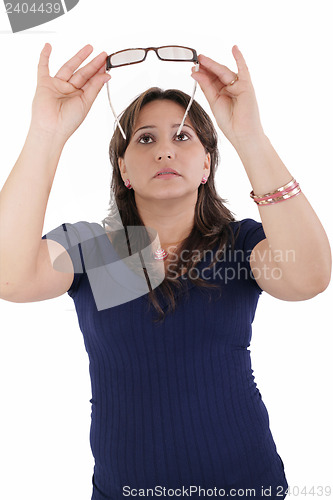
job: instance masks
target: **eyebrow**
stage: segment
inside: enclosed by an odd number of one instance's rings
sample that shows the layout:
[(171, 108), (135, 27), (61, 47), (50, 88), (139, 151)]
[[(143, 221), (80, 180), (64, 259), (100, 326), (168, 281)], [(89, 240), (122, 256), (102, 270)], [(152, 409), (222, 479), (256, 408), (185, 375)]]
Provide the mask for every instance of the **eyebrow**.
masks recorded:
[[(141, 127), (135, 131), (133, 135), (135, 135), (139, 130), (151, 128), (158, 128), (154, 125), (149, 125)], [(184, 124), (183, 127), (187, 127), (191, 128), (195, 133), (195, 131), (190, 125)], [(176, 124), (172, 125), (172, 128), (175, 128), (180, 126), (180, 122), (179, 124)]]

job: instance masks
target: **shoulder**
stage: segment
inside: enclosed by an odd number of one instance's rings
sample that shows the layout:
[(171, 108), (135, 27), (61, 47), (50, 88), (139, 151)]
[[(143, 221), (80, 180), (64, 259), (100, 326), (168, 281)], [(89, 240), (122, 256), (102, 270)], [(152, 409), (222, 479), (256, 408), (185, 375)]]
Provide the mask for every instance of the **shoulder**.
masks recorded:
[(233, 232), (236, 244), (238, 248), (242, 248), (244, 250), (251, 250), (261, 241), (266, 238), (262, 223), (255, 220), (251, 218), (247, 218), (240, 220), (231, 222), (230, 226)]

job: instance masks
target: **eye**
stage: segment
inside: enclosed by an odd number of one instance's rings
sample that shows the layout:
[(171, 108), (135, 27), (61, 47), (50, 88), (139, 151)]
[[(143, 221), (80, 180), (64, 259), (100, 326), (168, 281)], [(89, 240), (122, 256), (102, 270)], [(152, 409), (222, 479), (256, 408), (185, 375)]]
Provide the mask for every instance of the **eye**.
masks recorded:
[[(146, 139), (150, 139), (153, 141), (153, 137), (147, 134), (144, 134), (138, 139), (138, 143), (143, 144), (150, 144), (153, 142), (149, 141), (146, 141)], [(185, 142), (190, 139), (190, 136), (184, 133), (179, 133), (181, 134), (174, 136), (177, 138), (175, 139), (182, 138), (186, 138), (184, 139), (177, 140), (177, 142)]]
[(141, 142), (142, 139), (151, 139), (153, 138), (149, 135), (145, 134), (143, 135), (139, 138), (138, 142), (142, 144), (150, 144), (150, 142)]
[[(181, 134), (177, 135), (177, 138), (182, 137), (187, 137), (186, 141), (189, 140), (189, 136), (188, 135), (184, 133), (179, 133)], [(183, 141), (178, 141), (181, 142), (186, 142), (182, 140)]]

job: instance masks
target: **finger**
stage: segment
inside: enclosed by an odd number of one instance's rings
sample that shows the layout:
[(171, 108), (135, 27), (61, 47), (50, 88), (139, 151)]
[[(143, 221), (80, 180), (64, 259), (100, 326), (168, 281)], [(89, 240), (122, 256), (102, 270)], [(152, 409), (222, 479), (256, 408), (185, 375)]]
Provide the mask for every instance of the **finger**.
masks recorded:
[[(99, 73), (106, 73), (106, 62), (104, 61), (101, 67), (98, 72)], [(109, 72), (108, 74), (110, 74)]]
[(232, 53), (235, 59), (237, 65), (238, 71), (238, 76), (240, 80), (244, 79), (248, 80), (250, 77), (249, 71), (244, 58), (242, 54), (237, 45), (232, 46)]
[(65, 81), (68, 81), (72, 76), (74, 72), (91, 53), (93, 51), (93, 47), (89, 44), (84, 47), (75, 55), (61, 67), (55, 76), (56, 77)]
[[(205, 69), (201, 66), (200, 68), (199, 77), (197, 80), (200, 84), (202, 80), (202, 75), (204, 75), (207, 77), (204, 81), (209, 82), (210, 85), (213, 86), (216, 92), (219, 93), (223, 90), (226, 89), (226, 84), (222, 83), (220, 79), (217, 75), (206, 69)], [(198, 75), (198, 72), (195, 72), (193, 67), (192, 70), (192, 76), (194, 75)]]
[[(219, 98), (220, 94), (218, 88), (217, 80), (220, 81), (215, 75), (213, 76), (207, 72), (200, 71), (202, 72), (195, 72), (191, 75), (199, 84), (209, 103), (212, 106), (217, 99)], [(220, 84), (221, 86), (221, 81)]]
[[(201, 66), (217, 76), (224, 85), (228, 85), (235, 77), (235, 73), (233, 72), (227, 67), (218, 63), (210, 58), (201, 54), (200, 54), (198, 58)], [(201, 71), (199, 70), (198, 74)]]
[(39, 79), (46, 76), (49, 76), (49, 58), (51, 53), (52, 47), (49, 43), (46, 43), (43, 48), (40, 55), (39, 64), (38, 62), (37, 78)]
[(195, 72), (193, 67), (192, 70), (192, 76), (199, 84), (201, 88), (205, 94), (208, 100), (211, 105), (215, 102), (215, 100), (224, 95), (231, 97), (235, 96), (228, 91), (229, 87), (222, 82), (218, 76), (207, 69), (204, 69), (202, 65), (199, 72)]
[(90, 108), (95, 99), (106, 81), (110, 80), (111, 75), (107, 74), (96, 73), (93, 77), (89, 79), (82, 89), (84, 92), (84, 98), (87, 104)]
[(107, 52), (103, 52), (97, 56), (88, 64), (76, 72), (75, 71), (74, 75), (67, 81), (77, 88), (82, 88), (92, 76), (98, 72), (99, 73), (105, 72), (106, 67), (105, 60), (106, 62)]

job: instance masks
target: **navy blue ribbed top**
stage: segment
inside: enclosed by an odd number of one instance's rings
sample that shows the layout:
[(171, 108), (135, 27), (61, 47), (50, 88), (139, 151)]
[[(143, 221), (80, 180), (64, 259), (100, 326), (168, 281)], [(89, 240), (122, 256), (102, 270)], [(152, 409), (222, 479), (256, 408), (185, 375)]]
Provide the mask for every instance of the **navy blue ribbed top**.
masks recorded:
[[(252, 333), (252, 326), (259, 297), (262, 291), (251, 273), (249, 257), (254, 246), (265, 237), (262, 224), (248, 218), (230, 224), (234, 234), (240, 226), (233, 253), (228, 252), (208, 271), (207, 262), (200, 262), (197, 266), (205, 280), (218, 285), (221, 292), (202, 290), (189, 280), (187, 275), (180, 277), (184, 285), (182, 289), (175, 291), (177, 306), (175, 311), (167, 315), (163, 323), (153, 323), (156, 313), (153, 307), (149, 310), (147, 293), (123, 304), (98, 310), (87, 271), (82, 258), (81, 242), (86, 240), (92, 228), (104, 231), (99, 224), (83, 222), (63, 224), (43, 236), (57, 241), (67, 249), (74, 266), (74, 279), (68, 293), (73, 300), (89, 361), (92, 395), (90, 443), (95, 462), (92, 500), (115, 500), (127, 498), (130, 494), (140, 496), (175, 496), (200, 498), (199, 489), (213, 490), (212, 498), (219, 497), (219, 491), (254, 489), (256, 493), (231, 493), (234, 498), (262, 497), (262, 489), (266, 490), (265, 498), (284, 498), (288, 486), (283, 465), (270, 430), (268, 413), (254, 379), (249, 349)], [(105, 253), (115, 252), (105, 232), (98, 243)], [(162, 308), (166, 309), (167, 303), (162, 301)]]

